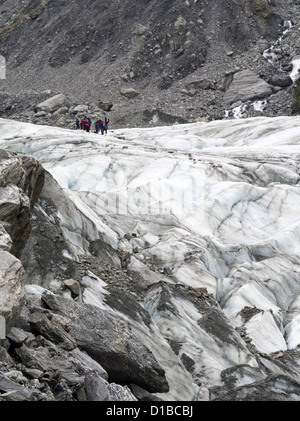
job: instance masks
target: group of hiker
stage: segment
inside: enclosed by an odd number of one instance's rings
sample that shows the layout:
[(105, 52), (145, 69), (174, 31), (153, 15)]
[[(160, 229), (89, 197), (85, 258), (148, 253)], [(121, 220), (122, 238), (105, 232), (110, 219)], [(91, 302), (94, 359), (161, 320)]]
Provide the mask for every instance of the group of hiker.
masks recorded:
[[(86, 130), (84, 131), (90, 132), (92, 125), (91, 119), (89, 117), (85, 116), (83, 118), (79, 119), (79, 117), (76, 117), (76, 129)], [(99, 133), (100, 130), (102, 135), (105, 134), (103, 133), (107, 134), (109, 119), (106, 115), (103, 120), (100, 119), (94, 122), (95, 132), (95, 133)]]

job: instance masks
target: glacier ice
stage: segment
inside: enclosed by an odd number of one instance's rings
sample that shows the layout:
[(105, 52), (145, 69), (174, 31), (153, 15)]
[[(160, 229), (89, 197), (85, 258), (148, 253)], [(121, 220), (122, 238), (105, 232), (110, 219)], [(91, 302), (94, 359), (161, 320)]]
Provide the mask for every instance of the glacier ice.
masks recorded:
[[(32, 154), (57, 181), (75, 206), (67, 214), (61, 209), (61, 220), (76, 255), (87, 251), (86, 243), (76, 236), (76, 232), (87, 241), (102, 238), (114, 248), (127, 250), (132, 256), (128, 269), (140, 274), (145, 286), (163, 279), (170, 283), (205, 289), (216, 297), (225, 314), (234, 328), (245, 328), (254, 346), (265, 354), (296, 347), (300, 344), (300, 217), (299, 170), (300, 148), (300, 117), (257, 118), (251, 118), (197, 123), (165, 127), (110, 130), (106, 136), (51, 127), (39, 126), (0, 119), (0, 147), (13, 151)], [(166, 316), (155, 312), (155, 302), (148, 296), (147, 307), (157, 318), (157, 322), (165, 336), (184, 335), (195, 336), (196, 332), (187, 332), (187, 326), (176, 327), (176, 320), (170, 316), (166, 323)], [(238, 356), (228, 347), (226, 356), (219, 356), (219, 363), (224, 369), (230, 360), (246, 362), (248, 354)], [(185, 312), (181, 320), (195, 318), (195, 310), (177, 302), (175, 306)], [(197, 341), (188, 352), (196, 354), (200, 347)], [(217, 350), (212, 342), (210, 359)], [(87, 289), (86, 300), (93, 299)], [(202, 341), (212, 341), (202, 334)], [(83, 217), (90, 221), (90, 225), (83, 222)]]

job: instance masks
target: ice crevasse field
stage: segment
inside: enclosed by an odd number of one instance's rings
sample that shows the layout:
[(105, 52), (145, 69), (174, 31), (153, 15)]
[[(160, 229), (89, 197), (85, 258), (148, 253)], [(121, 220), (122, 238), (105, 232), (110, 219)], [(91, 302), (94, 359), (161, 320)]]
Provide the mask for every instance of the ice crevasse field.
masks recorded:
[[(80, 212), (93, 222), (94, 232), (84, 233), (85, 228), (77, 215), (61, 214), (62, 223), (75, 255), (86, 252), (83, 238), (99, 236), (114, 248), (121, 248), (132, 253), (131, 264), (146, 277), (154, 279), (159, 274), (150, 271), (148, 262), (153, 262), (169, 275), (169, 282), (184, 284), (196, 288), (204, 288), (216, 298), (233, 327), (238, 328), (244, 323), (240, 312), (246, 307), (258, 311), (245, 325), (249, 337), (260, 352), (271, 353), (294, 348), (300, 345), (300, 172), (300, 117), (279, 117), (273, 118), (257, 117), (256, 118), (225, 120), (163, 127), (109, 130), (107, 136), (45, 126), (40, 126), (0, 119), (0, 148), (33, 155), (57, 181)], [(189, 316), (192, 324), (192, 309)]]

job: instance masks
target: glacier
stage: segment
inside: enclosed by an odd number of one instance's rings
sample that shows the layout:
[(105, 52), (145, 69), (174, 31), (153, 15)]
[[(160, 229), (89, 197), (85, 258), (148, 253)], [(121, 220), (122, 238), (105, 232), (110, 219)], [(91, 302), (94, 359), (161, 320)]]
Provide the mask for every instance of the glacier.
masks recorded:
[[(169, 340), (175, 339), (184, 343), (185, 350), (206, 374), (207, 383), (218, 384), (219, 373), (233, 364), (248, 364), (255, 368), (257, 363), (242, 344), (238, 350), (228, 342), (221, 346), (209, 336), (199, 331), (199, 319), (203, 318), (195, 306), (169, 291), (171, 303), (180, 311), (180, 317), (174, 313), (162, 313), (159, 308), (158, 291), (162, 280), (171, 286), (182, 285), (206, 291), (216, 299), (234, 330), (243, 330), (259, 352), (267, 355), (297, 348), (300, 344), (300, 189), (300, 117), (248, 118), (195, 123), (162, 127), (109, 130), (107, 136), (98, 134), (0, 119), (0, 148), (34, 156), (59, 184), (75, 207), (66, 210), (63, 203), (58, 204), (62, 226), (73, 251), (73, 259), (87, 252), (89, 241), (100, 239), (114, 249), (130, 253), (129, 269), (141, 276), (142, 287), (151, 286), (143, 305), (156, 324), (154, 332)], [(104, 286), (86, 279), (87, 286), (83, 300), (103, 308)], [(189, 390), (184, 398), (188, 400), (194, 392)], [(180, 378), (186, 376), (185, 372), (177, 374)], [(94, 291), (90, 284), (98, 285)], [(167, 349), (162, 351), (167, 359)], [(148, 336), (145, 330), (141, 335)]]

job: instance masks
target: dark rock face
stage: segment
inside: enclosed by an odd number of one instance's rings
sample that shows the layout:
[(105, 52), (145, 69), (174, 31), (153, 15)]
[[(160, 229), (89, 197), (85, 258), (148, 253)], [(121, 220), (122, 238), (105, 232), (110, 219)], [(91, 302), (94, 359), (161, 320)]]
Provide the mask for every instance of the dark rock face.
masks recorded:
[[(67, 351), (42, 337), (38, 335), (35, 339), (35, 346), (32, 345), (33, 341), (32, 335), (18, 328), (14, 328), (9, 337), (10, 342), (16, 347), (14, 353), (15, 357), (20, 361), (23, 369), (22, 387), (18, 382), (21, 376), (21, 372), (19, 371), (19, 377), (7, 384), (7, 375), (3, 375), (4, 386), (0, 383), (0, 391), (6, 391), (17, 390), (23, 393), (14, 397), (16, 401), (24, 400), (31, 401), (72, 401), (77, 400), (81, 401), (110, 400), (116, 400), (120, 401), (129, 400), (134, 401), (136, 399), (129, 389), (118, 385), (112, 384), (107, 381), (108, 376), (104, 369), (85, 353), (77, 348)], [(9, 400), (5, 395), (1, 394), (0, 400)]]
[(168, 391), (168, 385), (164, 376), (164, 372), (159, 366), (151, 351), (145, 348), (131, 332), (129, 327), (121, 320), (113, 317), (97, 308), (83, 304), (75, 303), (74, 301), (60, 298), (50, 294), (46, 294), (43, 299), (47, 306), (55, 313), (66, 318), (70, 317), (70, 334), (81, 349), (85, 350), (91, 357), (102, 365), (104, 369), (108, 372), (110, 381), (121, 383), (134, 383), (152, 392), (164, 392)]
[(284, 87), (290, 86), (294, 83), (293, 82), (290, 76), (273, 76), (269, 81), (270, 84), (277, 86)]

